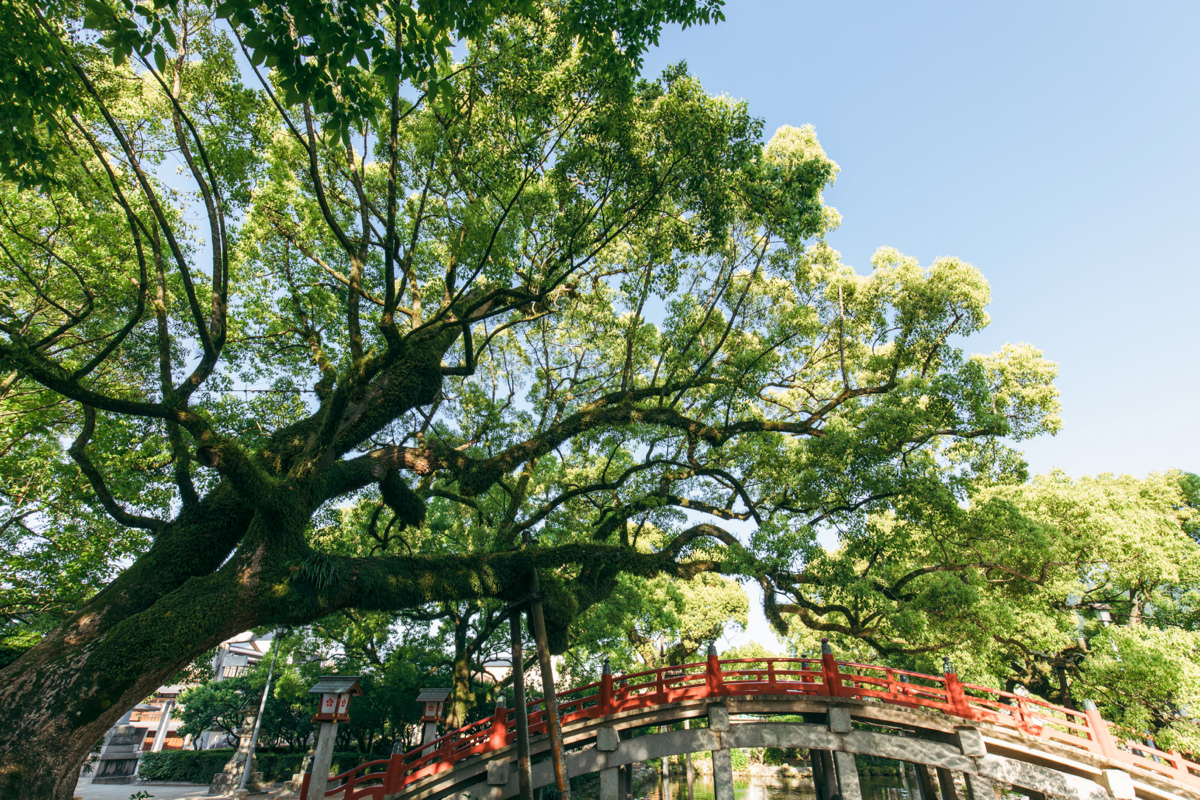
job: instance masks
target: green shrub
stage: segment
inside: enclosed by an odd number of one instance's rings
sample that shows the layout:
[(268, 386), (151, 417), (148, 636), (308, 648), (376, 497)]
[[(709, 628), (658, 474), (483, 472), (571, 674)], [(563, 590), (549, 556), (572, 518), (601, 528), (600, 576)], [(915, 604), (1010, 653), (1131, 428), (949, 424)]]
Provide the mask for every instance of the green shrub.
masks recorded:
[(231, 749), (218, 750), (167, 750), (142, 754), (137, 774), (142, 781), (165, 782), (210, 783), (215, 773), (221, 772), (233, 753)]
[[(173, 750), (142, 754), (138, 772), (140, 780), (156, 782), (175, 782), (207, 784), (212, 781), (214, 774), (221, 772), (233, 753), (233, 749), (196, 750)], [(258, 770), (262, 772), (264, 780), (269, 782), (288, 780), (299, 771), (304, 757), (303, 752), (283, 752), (259, 751), (255, 754)], [(332, 774), (337, 774), (375, 758), (351, 751), (333, 753)]]
[(777, 747), (768, 747), (764, 749), (763, 758), (763, 763), (768, 765), (777, 766), (797, 763), (806, 757), (807, 753), (800, 748), (796, 747), (779, 748)]

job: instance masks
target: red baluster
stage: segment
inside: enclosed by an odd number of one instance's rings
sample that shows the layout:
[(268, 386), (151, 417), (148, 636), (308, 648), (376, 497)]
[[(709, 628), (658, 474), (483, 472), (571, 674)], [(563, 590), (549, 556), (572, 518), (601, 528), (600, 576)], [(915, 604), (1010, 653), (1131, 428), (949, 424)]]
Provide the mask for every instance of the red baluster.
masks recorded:
[(946, 693), (948, 702), (956, 715), (970, 719), (974, 718), (973, 712), (961, 683), (960, 683), (948, 657), (943, 658), (943, 669)]
[(706, 685), (708, 696), (713, 697), (725, 696), (727, 692), (721, 671), (720, 663), (716, 651), (715, 644), (710, 644), (708, 648), (706, 671)]
[[(402, 753), (394, 753), (389, 757), (386, 775), (384, 781), (384, 794), (389, 795), (401, 791), (405, 782), (404, 777), (404, 758)], [(302, 799), (305, 795), (301, 793)]]
[(1023, 697), (1018, 697), (1016, 715), (1018, 729), (1033, 736), (1037, 736), (1038, 732), (1035, 728)]
[(777, 678), (775, 671), (775, 664), (774, 660), (770, 660), (767, 662), (768, 670), (768, 685), (770, 694), (774, 694), (778, 693)]
[(1087, 719), (1089, 731), (1089, 737), (1094, 744), (1094, 748), (1102, 755), (1111, 759), (1116, 758), (1118, 753), (1117, 745), (1113, 740), (1106, 721), (1101, 716), (1094, 702), (1090, 700), (1083, 700), (1084, 712)]
[(1169, 754), (1172, 760), (1172, 764), (1178, 780), (1187, 780), (1191, 778), (1187, 763), (1179, 751), (1171, 750)]
[(823, 638), (822, 643), (822, 667), (825, 695), (833, 697), (844, 696), (848, 695), (843, 686), (839, 666), (833, 655), (827, 638)]
[(501, 703), (497, 703), (494, 715), (491, 722), (490, 735), (488, 741), (488, 750), (497, 750), (507, 746), (508, 742), (507, 722), (508, 712), (507, 708)]
[(599, 712), (600, 716), (607, 716), (613, 713), (617, 710), (617, 706), (614, 695), (614, 685), (609, 658), (605, 656), (600, 684), (600, 689)]

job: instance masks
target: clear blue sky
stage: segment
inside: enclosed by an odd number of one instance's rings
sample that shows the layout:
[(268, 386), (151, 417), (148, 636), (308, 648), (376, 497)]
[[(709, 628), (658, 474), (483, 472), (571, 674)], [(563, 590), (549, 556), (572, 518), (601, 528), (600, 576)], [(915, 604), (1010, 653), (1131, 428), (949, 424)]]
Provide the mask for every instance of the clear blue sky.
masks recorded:
[(724, 24), (667, 32), (646, 61), (646, 72), (656, 75), (667, 64), (684, 59), (709, 91), (747, 100), (752, 113), (764, 119), (765, 138), (781, 125), (814, 124), (825, 150), (843, 169), (826, 200), (843, 214), (843, 226), (829, 241), (862, 274), (876, 248), (888, 244), (927, 263), (942, 255), (955, 255), (980, 269), (992, 284), (991, 327), (967, 343), (971, 352), (993, 351), (1007, 341), (1033, 343), (1060, 365), (1064, 428), (1058, 436), (1028, 443), (1024, 448), (1034, 473), (1060, 467), (1073, 476), (1106, 472), (1141, 474), (1176, 467), (1200, 473), (1200, 326), (1195, 315), (1200, 293), (1200, 3), (1081, 3), (783, 2), (779, 0), (728, 0)]

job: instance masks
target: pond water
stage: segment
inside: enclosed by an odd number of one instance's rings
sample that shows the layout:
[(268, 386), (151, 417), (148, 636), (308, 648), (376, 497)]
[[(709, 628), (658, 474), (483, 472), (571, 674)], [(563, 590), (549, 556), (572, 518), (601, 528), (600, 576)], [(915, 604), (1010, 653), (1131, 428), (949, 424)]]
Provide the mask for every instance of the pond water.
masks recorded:
[[(810, 777), (789, 779), (756, 777), (736, 778), (734, 784), (736, 800), (816, 800), (815, 788)], [(892, 776), (863, 776), (860, 781), (863, 800), (909, 800), (909, 794), (898, 775)], [(664, 796), (660, 782), (658, 786), (646, 786), (636, 793), (639, 799), (650, 800), (689, 800), (685, 779), (673, 776), (668, 793)], [(711, 777), (697, 774), (694, 781), (692, 800), (715, 800), (715, 793)]]

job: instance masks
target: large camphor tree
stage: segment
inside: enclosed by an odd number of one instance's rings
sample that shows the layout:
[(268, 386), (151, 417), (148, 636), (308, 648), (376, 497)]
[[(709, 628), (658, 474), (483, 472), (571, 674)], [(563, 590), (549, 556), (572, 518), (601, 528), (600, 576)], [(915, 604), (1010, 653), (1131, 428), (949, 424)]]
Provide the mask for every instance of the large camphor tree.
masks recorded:
[(766, 145), (743, 104), (709, 95), (681, 67), (652, 82), (636, 78), (637, 53), (665, 21), (699, 22), (716, 9), (681, 1), (324, 5), (299, 1), (260, 8), (238, 3), (88, 6), (18, 7), (4, 18), (5, 76), (0, 105), (18, 121), (0, 146), (0, 506), (4, 564), (0, 594), (6, 666), (0, 669), (0, 797), (70, 797), (81, 760), (120, 715), (216, 642), (255, 625), (300, 625), (341, 609), (394, 610), (475, 599), (525, 600), (536, 569), (555, 649), (573, 617), (611, 594), (619, 575), (688, 577), (708, 571), (799, 581), (819, 528), (868, 537), (863, 515), (884, 506), (909, 516), (950, 513), (976, 482), (1021, 472), (1005, 442), (1056, 427), (1053, 367), (1025, 345), (977, 358), (962, 353), (961, 338), (986, 325), (987, 284), (973, 267), (949, 258), (927, 267), (883, 249), (868, 276), (855, 275), (823, 241), (839, 218), (820, 198), (837, 171), (808, 128), (781, 128)]

